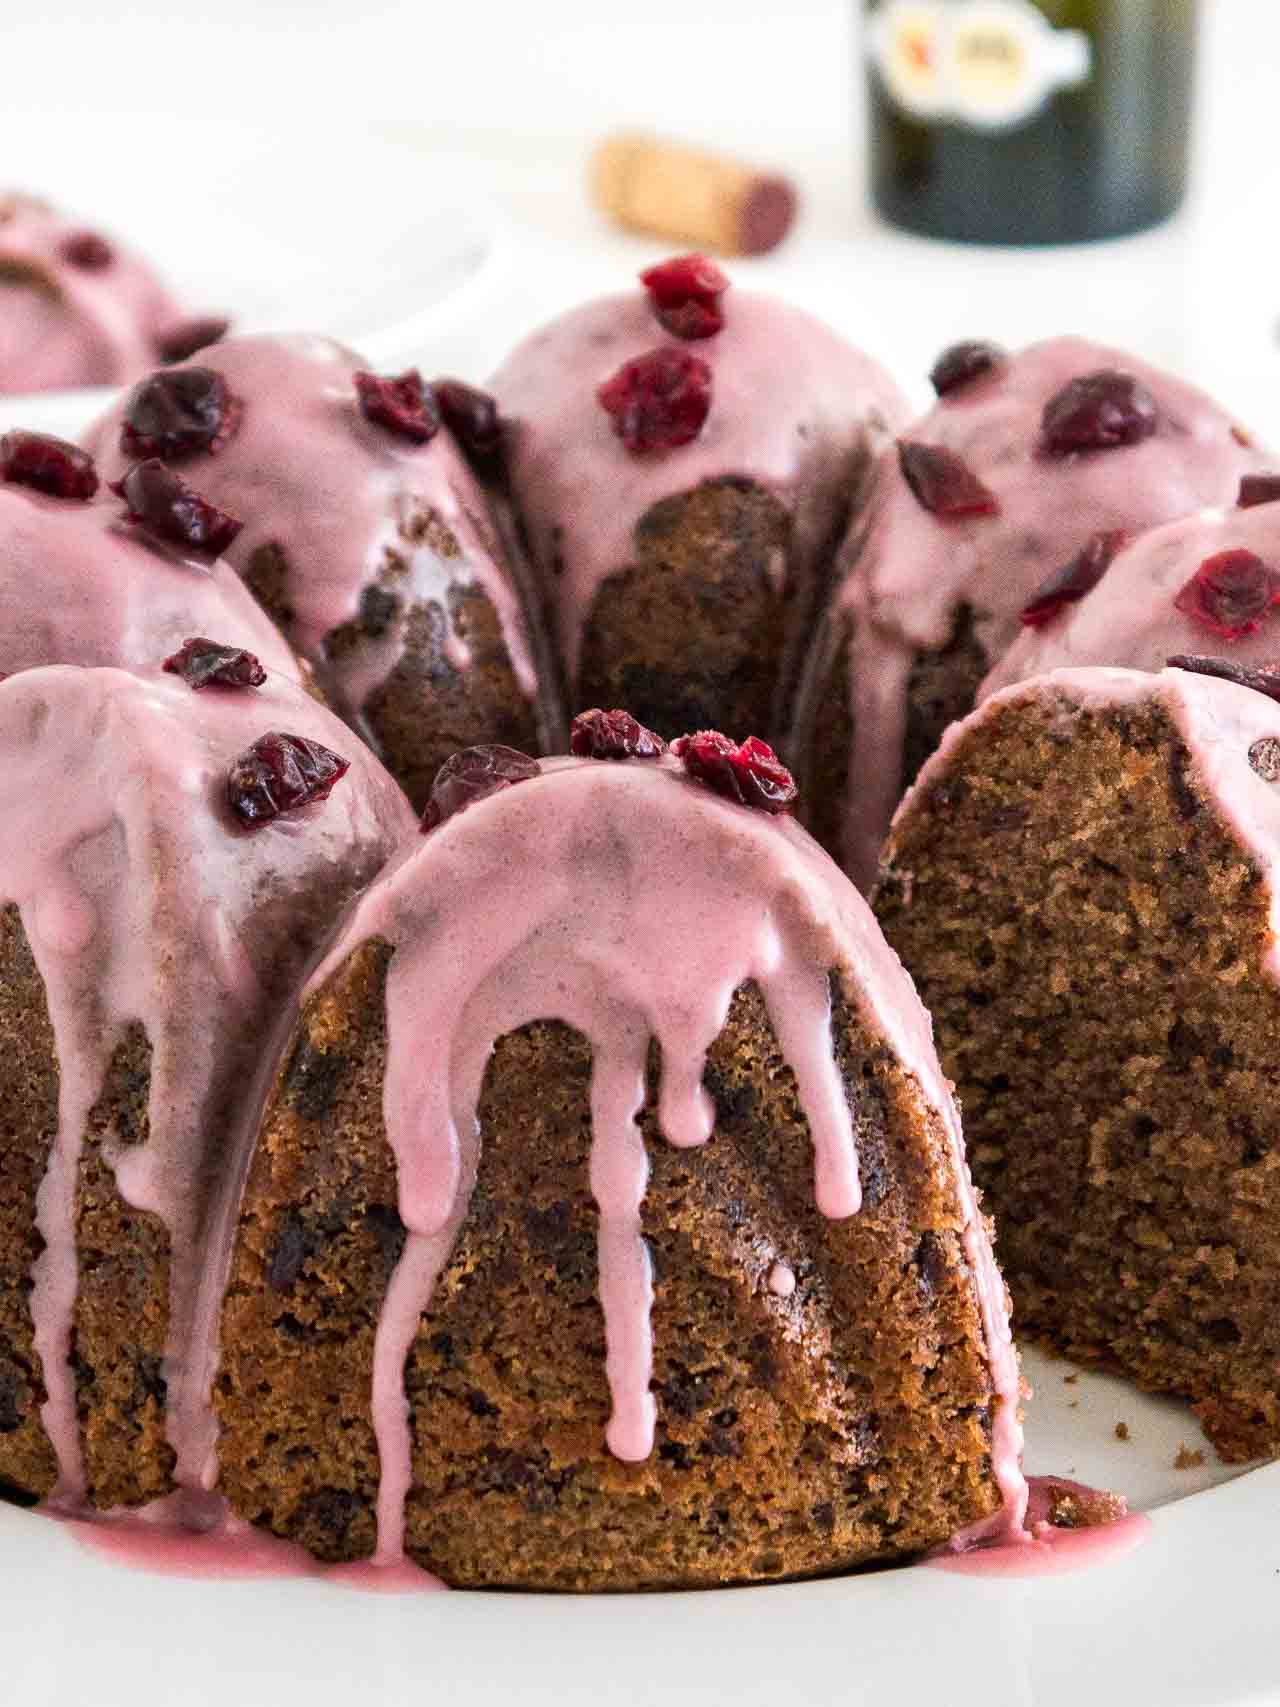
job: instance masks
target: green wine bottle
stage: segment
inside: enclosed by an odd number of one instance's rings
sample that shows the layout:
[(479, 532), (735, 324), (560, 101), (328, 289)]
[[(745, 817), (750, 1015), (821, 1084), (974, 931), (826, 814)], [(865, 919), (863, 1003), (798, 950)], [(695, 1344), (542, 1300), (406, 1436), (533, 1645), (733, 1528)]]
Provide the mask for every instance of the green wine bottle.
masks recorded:
[(1070, 243), (1133, 233), (1170, 216), (1180, 204), (1185, 186), (1197, 23), (1196, 0), (866, 0), (864, 48), (869, 84), (871, 182), (874, 204), (889, 222), (916, 233), (961, 241), (1000, 244)]

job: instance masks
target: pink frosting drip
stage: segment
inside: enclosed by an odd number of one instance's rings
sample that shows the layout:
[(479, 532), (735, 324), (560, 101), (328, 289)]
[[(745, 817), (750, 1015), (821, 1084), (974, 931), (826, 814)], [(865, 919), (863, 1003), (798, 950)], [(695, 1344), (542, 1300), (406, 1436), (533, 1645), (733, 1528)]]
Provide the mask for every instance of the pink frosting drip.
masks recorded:
[[(378, 1560), (400, 1557), (413, 1442), (404, 1387), (404, 1363), (467, 1209), (478, 1161), (477, 1107), (485, 1068), (496, 1039), (532, 1019), (559, 1019), (583, 1032), (593, 1047), (591, 1184), (600, 1212), (598, 1250), (611, 1408), (606, 1442), (618, 1458), (641, 1461), (653, 1446), (651, 1282), (639, 1217), (648, 1168), (638, 1125), (649, 1040), (662, 1049), (659, 1121), (669, 1143), (701, 1145), (713, 1130), (713, 1110), (701, 1082), (707, 1050), (724, 1026), (734, 991), (749, 978), (757, 982), (796, 1080), (813, 1138), (817, 1203), (828, 1217), (851, 1216), (860, 1204), (853, 1131), (832, 1046), (827, 970), (839, 965), (864, 1022), (887, 1040), (946, 1124), (995, 1388), (992, 1466), (1006, 1500), (1002, 1526), (1017, 1530), (1024, 1509), (1017, 1372), (1002, 1287), (964, 1163), (958, 1118), (934, 1056), (929, 1019), (865, 905), (808, 836), (794, 824), (730, 805), (684, 778), (673, 760), (622, 765), (553, 759), (538, 777), (472, 806), (406, 853), (363, 898), (309, 988), (314, 991), (363, 940), (382, 937), (395, 947), (387, 988), (388, 1048), (383, 1115), (399, 1173), (399, 1207), (409, 1235), (382, 1309), (375, 1345), (373, 1412), (382, 1465)], [(537, 847), (536, 868), (511, 852)]]
[[(519, 345), (490, 383), (503, 414), (513, 425), (509, 454), (512, 488), (548, 588), (570, 684), (576, 677), (582, 631), (602, 582), (633, 561), (632, 531), (644, 513), (658, 501), (724, 475), (750, 478), (776, 494), (796, 516), (795, 558), (808, 569), (828, 537), (866, 461), (906, 417), (905, 401), (881, 366), (804, 312), (774, 299), (732, 288), (724, 299), (725, 329), (688, 347), (713, 370), (711, 412), (696, 440), (675, 450), (635, 455), (624, 448), (596, 397), (597, 387), (623, 363), (673, 340), (659, 325), (643, 290), (587, 303), (550, 323)], [(787, 565), (774, 565), (774, 582), (780, 586)]]
[[(446, 428), (419, 446), (364, 418), (358, 406), (352, 375), (366, 365), (357, 354), (324, 337), (301, 336), (228, 338), (193, 360), (222, 374), (244, 409), (233, 436), (216, 451), (183, 459), (179, 470), (199, 492), (245, 523), (227, 558), (243, 575), (262, 546), (277, 545), (290, 563), (288, 599), (295, 616), (288, 635), (312, 665), (334, 708), (359, 728), (366, 700), (393, 670), (405, 646), (403, 617), (390, 623), (385, 639), (329, 656), (326, 641), (334, 630), (359, 617), (362, 593), (379, 581), (389, 550), (404, 567), (384, 584), (405, 603), (433, 602), (446, 612), (449, 589), (477, 583), (494, 605), (519, 686), (532, 701), (538, 682), (518, 590), (507, 571), (476, 480)], [(84, 440), (108, 478), (117, 478), (129, 464), (119, 445), (123, 401), (92, 427)], [(460, 555), (444, 556), (429, 539), (411, 545), (400, 535), (399, 524), (418, 506), (431, 508), (456, 539)], [(448, 656), (456, 668), (467, 668), (468, 651), (446, 623)]]
[(113, 260), (105, 268), (88, 269), (68, 263), (61, 246), (84, 227), (26, 197), (15, 196), (0, 201), (0, 392), (24, 392), (125, 382), (138, 376), (157, 361), (157, 339), (185, 316), (148, 264), (110, 239)]
[[(253, 691), (195, 693), (173, 677), (58, 667), (28, 670), (0, 684), (0, 746), (7, 788), (0, 823), (0, 904), (16, 903), (44, 986), (59, 1059), (59, 1123), (36, 1211), (45, 1247), (33, 1269), (34, 1330), (48, 1395), (41, 1415), (60, 1467), (53, 1505), (73, 1510), (85, 1500), (86, 1482), (69, 1354), (77, 1287), (75, 1191), (83, 1134), (115, 1048), (130, 1022), (141, 1022), (152, 1048), (148, 1141), (107, 1155), (126, 1203), (159, 1216), (172, 1242), (170, 1317), (165, 1363), (168, 1438), (177, 1456), (176, 1480), (190, 1489), (213, 1485), (216, 1430), (209, 1402), (223, 1274), (239, 1185), (255, 1130), (261, 1076), (273, 1058), (273, 1026), (282, 1046), (293, 1011), (281, 988), (303, 974), (323, 918), (287, 938), (262, 913), (300, 902), (339, 870), (365, 881), (413, 826), (412, 813), (390, 779), (329, 712), (280, 677)], [(350, 759), (351, 771), (327, 801), (250, 835), (232, 825), (222, 792), (231, 760), (272, 727), (317, 739)]]
[(88, 504), (50, 498), (18, 485), (0, 485), (0, 553), (6, 569), (0, 580), (0, 675), (48, 663), (119, 667), (133, 671), (153, 671), (189, 637), (202, 636), (252, 650), (267, 670), (295, 683), (301, 678), (298, 662), (281, 636), (225, 561), (207, 562), (188, 557), (119, 522), (121, 504), (109, 497)]
[(1280, 502), (1251, 508), (1204, 511), (1148, 532), (1117, 556), (1099, 584), (1079, 603), (1069, 606), (1039, 629), (1025, 629), (983, 683), (978, 702), (1014, 683), (1052, 670), (1090, 665), (1110, 665), (1159, 672), (1173, 654), (1208, 654), (1251, 668), (1280, 660), (1280, 609), (1268, 610), (1255, 633), (1230, 641), (1175, 608), (1176, 597), (1207, 557), (1229, 550), (1244, 548), (1280, 572)]
[(942, 1550), (921, 1562), (928, 1567), (962, 1575), (998, 1578), (1028, 1578), (1062, 1574), (1099, 1565), (1127, 1555), (1146, 1540), (1151, 1530), (1150, 1519), (1141, 1513), (1126, 1512), (1113, 1521), (1075, 1529), (1055, 1527), (1048, 1519), (1054, 1494), (1065, 1491), (1089, 1497), (1094, 1490), (1062, 1477), (1030, 1477), (1025, 1535), (982, 1543), (961, 1551)]
[[(856, 526), (844, 552), (848, 571), (829, 618), (836, 643), (852, 618), (849, 659), (854, 738), (850, 762), (844, 854), (848, 871), (863, 886), (873, 880), (881, 841), (901, 792), (900, 758), (906, 726), (908, 680), (916, 652), (946, 644), (959, 603), (973, 607), (975, 635), (990, 660), (999, 659), (1019, 634), (1019, 612), (1047, 575), (1070, 560), (1097, 531), (1121, 529), (1134, 534), (1209, 505), (1233, 502), (1241, 474), (1264, 465), (1260, 452), (1238, 440), (1230, 417), (1202, 392), (1123, 353), (1070, 337), (1032, 345), (993, 374), (941, 400), (903, 436), (954, 450), (1000, 502), (998, 515), (943, 521), (923, 509), (903, 479), (894, 448), (881, 459), (874, 521)], [(1156, 434), (1131, 447), (1059, 457), (1038, 454), (1043, 405), (1072, 378), (1103, 368), (1120, 368), (1137, 376), (1156, 399), (1160, 421)], [(806, 691), (808, 700), (825, 691), (829, 649), (819, 645)]]

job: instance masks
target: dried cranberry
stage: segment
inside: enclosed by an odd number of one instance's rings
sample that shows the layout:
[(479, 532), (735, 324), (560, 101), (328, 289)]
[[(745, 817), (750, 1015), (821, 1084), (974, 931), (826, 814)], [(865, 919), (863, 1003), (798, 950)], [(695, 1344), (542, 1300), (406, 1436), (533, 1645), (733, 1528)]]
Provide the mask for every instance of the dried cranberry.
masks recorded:
[(14, 429), (0, 438), (0, 476), (5, 482), (27, 486), (53, 497), (75, 500), (90, 500), (98, 490), (99, 480), (92, 457), (74, 444), (53, 436)]
[(696, 340), (712, 336), (723, 328), (724, 320), (720, 299), (729, 286), (729, 279), (714, 262), (700, 254), (689, 254), (669, 259), (642, 272), (640, 278), (648, 293), (656, 317), (665, 330), (674, 336), (687, 340)]
[(266, 679), (266, 673), (258, 658), (247, 650), (225, 646), (203, 637), (185, 639), (181, 649), (164, 660), (163, 670), (179, 675), (195, 691), (211, 686), (250, 688), (262, 685)]
[(1000, 345), (984, 340), (964, 340), (951, 345), (941, 353), (934, 364), (929, 376), (938, 397), (948, 396), (979, 378), (1004, 365), (1008, 361), (1007, 353)]
[(944, 446), (899, 440), (898, 448), (900, 467), (909, 487), (919, 503), (931, 513), (943, 519), (957, 519), (998, 513), (999, 505), (995, 496), (970, 470), (958, 455)]
[(700, 358), (673, 345), (655, 349), (622, 365), (597, 391), (598, 401), (613, 420), (613, 431), (629, 451), (637, 453), (680, 447), (698, 437), (710, 409), (712, 369)]
[(223, 375), (212, 369), (198, 366), (154, 374), (134, 388), (127, 401), (120, 441), (122, 453), (131, 458), (159, 457), (168, 461), (179, 461), (203, 451), (216, 451), (231, 437), (239, 423), (241, 405), (232, 396)]
[(1237, 500), (1237, 506), (1241, 508), (1254, 507), (1280, 501), (1280, 473), (1256, 473), (1245, 475), (1241, 478)]
[(778, 759), (772, 748), (764, 741), (752, 736), (740, 744), (715, 731), (704, 731), (680, 737), (670, 748), (691, 775), (731, 800), (775, 814), (787, 812), (797, 795), (797, 788), (791, 773)]
[(1178, 594), (1174, 602), (1178, 611), (1203, 625), (1224, 639), (1235, 640), (1257, 631), (1268, 609), (1280, 601), (1280, 577), (1255, 554), (1245, 549), (1230, 549), (1207, 558)]
[(537, 776), (540, 772), (537, 761), (510, 747), (494, 744), (464, 749), (452, 755), (437, 772), (420, 826), (422, 833), (427, 833), (470, 805), (506, 788)]
[(230, 322), (227, 318), (208, 317), (188, 320), (173, 326), (158, 336), (156, 343), (159, 359), (167, 365), (187, 360), (201, 350), (221, 340), (229, 329)]
[(156, 458), (137, 464), (120, 481), (111, 483), (111, 489), (126, 501), (128, 521), (143, 527), (162, 540), (198, 554), (215, 557), (226, 551), (240, 532), (243, 523), (208, 502)]
[(383, 377), (361, 371), (353, 376), (361, 413), (370, 421), (415, 444), (428, 443), (440, 429), (441, 416), (436, 401), (417, 369), (410, 369), (396, 377)]
[(247, 827), (258, 828), (283, 814), (324, 800), (349, 768), (349, 761), (309, 738), (275, 731), (265, 734), (233, 762), (227, 777), (227, 798), (234, 816)]
[(1280, 671), (1244, 667), (1224, 658), (1196, 655), (1176, 655), (1165, 660), (1168, 667), (1225, 680), (1261, 693), (1273, 700), (1280, 702)]
[(666, 742), (623, 710), (591, 709), (575, 716), (571, 727), (570, 750), (576, 756), (599, 759), (656, 758), (666, 752)]
[(60, 248), (61, 256), (68, 264), (87, 271), (100, 271), (109, 267), (114, 261), (114, 249), (102, 236), (90, 231), (80, 231), (72, 234), (63, 241)]
[(454, 378), (442, 378), (433, 381), (430, 389), (445, 423), (468, 455), (482, 461), (495, 455), (502, 444), (502, 426), (494, 396)]
[(1073, 559), (1047, 577), (1020, 613), (1020, 621), (1024, 626), (1039, 628), (1044, 626), (1067, 605), (1079, 601), (1100, 581), (1116, 555), (1126, 543), (1127, 535), (1121, 530), (1095, 533)]
[(1133, 375), (1118, 370), (1104, 369), (1072, 380), (1047, 402), (1042, 415), (1042, 434), (1045, 447), (1051, 454), (1062, 455), (1077, 451), (1115, 448), (1135, 444), (1156, 432), (1158, 413), (1154, 397)]

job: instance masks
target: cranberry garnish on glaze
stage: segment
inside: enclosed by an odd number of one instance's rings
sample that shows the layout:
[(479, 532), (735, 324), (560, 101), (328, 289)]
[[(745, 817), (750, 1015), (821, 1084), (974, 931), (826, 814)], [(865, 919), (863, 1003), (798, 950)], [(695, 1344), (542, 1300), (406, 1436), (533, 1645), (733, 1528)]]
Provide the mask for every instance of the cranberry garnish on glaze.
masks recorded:
[(259, 828), (283, 814), (324, 800), (349, 768), (349, 761), (317, 742), (301, 736), (275, 731), (265, 734), (234, 761), (227, 776), (227, 797), (232, 813), (247, 828)]
[(598, 388), (597, 400), (612, 419), (613, 431), (629, 451), (636, 454), (680, 447), (698, 437), (710, 409), (712, 375), (709, 365), (691, 352), (675, 346), (662, 346), (622, 365), (613, 376)]
[(1101, 580), (1114, 558), (1126, 542), (1127, 536), (1122, 529), (1096, 533), (1069, 562), (1048, 576), (1020, 612), (1020, 621), (1025, 626), (1036, 628), (1045, 627), (1066, 605), (1079, 601)]
[(467, 807), (492, 794), (539, 775), (538, 762), (515, 749), (497, 743), (464, 749), (452, 755), (437, 772), (420, 827), (422, 833), (427, 833)]
[(184, 321), (169, 328), (158, 336), (156, 342), (159, 359), (167, 365), (187, 360), (201, 350), (221, 340), (229, 329), (230, 320), (220, 317), (206, 317)]
[(465, 452), (474, 459), (484, 460), (494, 456), (502, 445), (502, 426), (495, 399), (491, 394), (453, 378), (441, 378), (433, 381), (430, 388), (444, 421)]
[(52, 497), (83, 501), (91, 499), (98, 489), (99, 481), (92, 457), (74, 444), (53, 436), (14, 429), (0, 437), (0, 476), (5, 482), (27, 486)]
[(1178, 594), (1174, 602), (1179, 611), (1228, 641), (1240, 639), (1258, 630), (1268, 610), (1280, 601), (1280, 576), (1255, 554), (1245, 549), (1229, 549), (1206, 559)]
[(1243, 475), (1241, 479), (1236, 505), (1241, 508), (1255, 507), (1280, 501), (1280, 473), (1263, 472)]
[(60, 246), (61, 257), (69, 264), (86, 271), (101, 271), (109, 267), (114, 261), (114, 249), (102, 236), (90, 231), (79, 231), (68, 236)]
[(904, 478), (917, 500), (926, 510), (944, 520), (998, 514), (999, 504), (995, 496), (970, 470), (957, 454), (944, 446), (908, 441), (898, 441), (899, 462)]
[(1168, 667), (1228, 681), (1260, 693), (1273, 700), (1280, 702), (1280, 670), (1257, 669), (1238, 665), (1225, 658), (1199, 655), (1174, 655), (1165, 660)]
[(122, 453), (131, 458), (157, 457), (176, 462), (203, 451), (216, 451), (232, 436), (239, 422), (241, 405), (231, 394), (223, 376), (213, 369), (197, 366), (155, 374), (135, 387), (126, 404), (120, 442)]
[(165, 671), (179, 675), (194, 690), (215, 686), (235, 688), (252, 688), (262, 685), (266, 679), (266, 673), (258, 658), (247, 650), (226, 646), (204, 637), (186, 639), (178, 652), (165, 659), (162, 666)]
[(441, 415), (436, 401), (417, 369), (408, 369), (399, 376), (385, 377), (361, 371), (353, 375), (360, 411), (367, 420), (414, 444), (426, 444), (440, 431)]
[(929, 378), (938, 397), (949, 396), (1006, 363), (1009, 357), (1001, 345), (986, 340), (963, 340), (950, 346), (941, 353), (930, 372)]
[(156, 458), (137, 464), (120, 481), (111, 483), (110, 489), (125, 500), (128, 520), (164, 541), (202, 556), (217, 557), (227, 550), (242, 529), (242, 523), (203, 498)]
[(720, 299), (731, 282), (716, 264), (703, 255), (695, 253), (671, 258), (642, 272), (640, 278), (648, 293), (656, 318), (668, 333), (685, 340), (696, 340), (712, 336), (722, 330), (724, 319)]
[(1158, 417), (1156, 402), (1149, 391), (1132, 375), (1119, 370), (1105, 369), (1071, 380), (1044, 407), (1041, 424), (1044, 446), (1053, 455), (1064, 455), (1078, 451), (1117, 448), (1135, 444), (1156, 432)]
[(595, 708), (580, 713), (573, 720), (570, 736), (570, 751), (575, 756), (599, 759), (656, 758), (666, 752), (666, 742), (624, 710), (606, 710)]
[(702, 731), (681, 737), (672, 743), (671, 751), (679, 758), (690, 775), (732, 801), (774, 814), (787, 813), (797, 795), (797, 787), (791, 773), (779, 760), (771, 747), (757, 737), (749, 737), (739, 745), (717, 731)]

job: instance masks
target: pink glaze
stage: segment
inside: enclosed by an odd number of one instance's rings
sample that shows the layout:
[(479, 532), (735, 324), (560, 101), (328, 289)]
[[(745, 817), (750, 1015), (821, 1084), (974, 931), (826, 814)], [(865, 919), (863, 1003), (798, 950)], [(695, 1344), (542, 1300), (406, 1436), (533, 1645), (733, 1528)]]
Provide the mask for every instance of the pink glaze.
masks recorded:
[(109, 238), (113, 259), (103, 268), (88, 269), (69, 263), (61, 247), (84, 227), (28, 197), (14, 195), (0, 199), (0, 392), (13, 393), (126, 382), (156, 363), (159, 338), (186, 317), (147, 263)]
[[(238, 427), (218, 450), (181, 459), (180, 472), (201, 494), (245, 523), (227, 558), (242, 575), (263, 546), (276, 545), (288, 561), (287, 596), (294, 614), (287, 636), (313, 666), (331, 705), (369, 740), (363, 709), (396, 666), (405, 648), (405, 612), (412, 603), (433, 603), (447, 614), (449, 591), (477, 583), (494, 606), (518, 684), (531, 701), (538, 691), (539, 677), (519, 591), (507, 570), (478, 485), (447, 428), (421, 446), (365, 419), (358, 406), (352, 375), (367, 365), (355, 353), (324, 337), (301, 336), (228, 338), (193, 360), (220, 373), (243, 406)], [(398, 596), (401, 607), (383, 635), (329, 656), (327, 641), (335, 630), (359, 617), (362, 594), (377, 584)], [(119, 445), (125, 399), (94, 425), (84, 439), (107, 479), (118, 478), (130, 463)], [(429, 507), (457, 541), (458, 555), (448, 555), (429, 537), (415, 546), (402, 539), (397, 525), (417, 507)], [(446, 652), (452, 666), (465, 671), (471, 659), (466, 646), (446, 621)]]
[[(27, 670), (0, 683), (0, 761), (5, 779), (5, 810), (0, 816), (0, 904), (16, 903), (44, 986), (59, 1060), (59, 1125), (36, 1207), (44, 1248), (33, 1268), (32, 1314), (48, 1398), (40, 1415), (59, 1462), (52, 1506), (72, 1513), (84, 1504), (86, 1483), (69, 1352), (78, 1282), (74, 1199), (83, 1132), (118, 1040), (131, 1020), (142, 1023), (152, 1048), (148, 1141), (107, 1155), (124, 1201), (161, 1218), (171, 1242), (171, 1298), (166, 1358), (167, 1436), (177, 1455), (176, 1481), (188, 1490), (213, 1486), (216, 1430), (209, 1402), (216, 1326), (235, 1202), (255, 1131), (263, 1078), (292, 1023), (291, 993), (331, 928), (331, 910), (369, 879), (413, 825), (412, 813), (390, 778), (335, 717), (280, 675), (255, 690), (195, 693), (175, 677), (57, 667)], [(248, 834), (233, 823), (225, 805), (225, 779), (232, 760), (269, 728), (318, 740), (349, 758), (352, 768), (327, 801)]]
[(1280, 502), (1244, 509), (1206, 510), (1148, 532), (1116, 557), (1099, 584), (1079, 603), (1066, 607), (1040, 629), (1025, 628), (981, 686), (979, 702), (1010, 684), (1057, 669), (1102, 664), (1159, 672), (1173, 654), (1208, 654), (1245, 666), (1272, 665), (1280, 659), (1280, 608), (1267, 611), (1255, 633), (1230, 641), (1175, 608), (1175, 599), (1206, 558), (1229, 549), (1244, 548), (1280, 570)]
[[(591, 1184), (600, 1212), (598, 1249), (611, 1411), (606, 1441), (616, 1456), (636, 1462), (650, 1455), (654, 1432), (650, 1267), (638, 1220), (648, 1165), (637, 1123), (650, 1038), (661, 1048), (660, 1124), (670, 1143), (696, 1146), (709, 1138), (715, 1115), (701, 1083), (707, 1051), (725, 1023), (734, 990), (754, 978), (762, 992), (811, 1125), (817, 1204), (834, 1219), (854, 1214), (860, 1203), (854, 1137), (831, 1041), (828, 970), (837, 966), (864, 1022), (886, 1040), (945, 1124), (952, 1144), (957, 1201), (986, 1335), (993, 1388), (993, 1471), (1005, 1499), (1000, 1531), (1017, 1532), (1024, 1507), (1017, 1373), (1003, 1290), (967, 1173), (956, 1111), (935, 1059), (929, 1020), (863, 901), (798, 825), (730, 804), (688, 779), (674, 760), (619, 765), (566, 759), (543, 762), (539, 776), (471, 806), (407, 849), (365, 894), (308, 988), (314, 993), (363, 940), (382, 938), (395, 947), (388, 978), (384, 1119), (397, 1164), (399, 1209), (409, 1236), (383, 1305), (375, 1343), (373, 1414), (382, 1468), (377, 1559), (388, 1563), (402, 1555), (404, 1500), (412, 1478), (412, 1436), (403, 1378), (405, 1360), (466, 1212), (478, 1160), (477, 1104), (487, 1060), (498, 1037), (534, 1019), (558, 1018), (584, 1033), (593, 1049)], [(537, 848), (536, 865), (512, 853)]]
[[(689, 347), (713, 370), (709, 417), (695, 441), (672, 451), (632, 454), (615, 435), (595, 391), (622, 363), (673, 340), (658, 324), (646, 293), (639, 289), (591, 302), (551, 322), (520, 345), (490, 382), (503, 415), (511, 424), (508, 455), (513, 494), (548, 591), (572, 697), (583, 629), (602, 582), (632, 562), (634, 528), (652, 504), (722, 476), (746, 476), (776, 495), (796, 520), (791, 562), (772, 566), (779, 588), (788, 573), (812, 584), (823, 569), (820, 559), (845, 506), (863, 484), (871, 459), (906, 417), (905, 401), (883, 368), (810, 316), (778, 300), (731, 288), (723, 299), (724, 330)], [(801, 604), (810, 609), (818, 588), (800, 585)]]
[(1033, 1477), (1029, 1479), (1029, 1499), (1026, 1521), (1028, 1534), (981, 1543), (964, 1551), (939, 1551), (921, 1562), (928, 1567), (963, 1575), (1002, 1578), (1027, 1578), (1063, 1574), (1099, 1565), (1127, 1555), (1147, 1539), (1152, 1526), (1146, 1514), (1126, 1512), (1113, 1521), (1076, 1529), (1054, 1527), (1049, 1521), (1052, 1497), (1063, 1490), (1087, 1496), (1094, 1491), (1061, 1477)]
[(188, 637), (203, 636), (254, 651), (266, 669), (293, 683), (300, 680), (300, 667), (291, 650), (226, 562), (191, 559), (120, 522), (122, 504), (110, 494), (90, 504), (50, 498), (22, 486), (0, 484), (0, 675), (43, 664), (104, 665), (145, 672), (156, 670)]
[[(1074, 338), (1060, 338), (1031, 346), (987, 377), (942, 399), (903, 436), (955, 451), (1000, 503), (998, 515), (942, 520), (923, 509), (905, 482), (893, 447), (882, 455), (873, 522), (857, 518), (844, 552), (846, 575), (813, 651), (801, 697), (800, 722), (811, 726), (839, 649), (847, 649), (853, 725), (843, 851), (846, 868), (863, 887), (873, 879), (881, 842), (902, 790), (901, 764), (910, 671), (917, 652), (946, 644), (960, 603), (972, 606), (976, 638), (990, 661), (998, 660), (1019, 635), (1019, 612), (1046, 577), (1073, 557), (1097, 531), (1121, 529), (1134, 534), (1211, 504), (1233, 503), (1241, 474), (1265, 465), (1259, 452), (1238, 440), (1231, 418), (1202, 392), (1123, 353)], [(1136, 374), (1155, 397), (1160, 415), (1157, 433), (1133, 446), (1053, 458), (1039, 452), (1043, 405), (1071, 379), (1108, 366)]]

